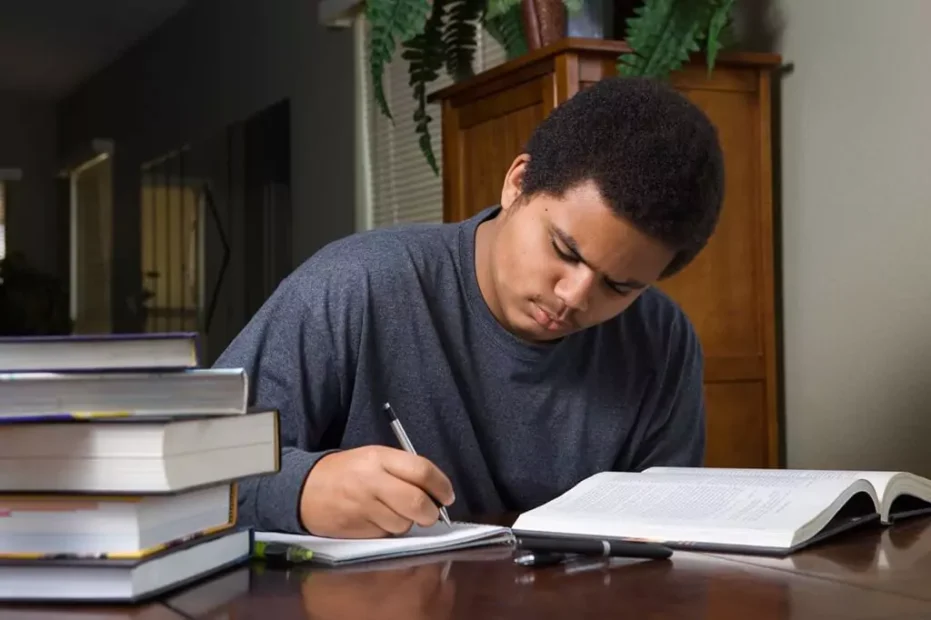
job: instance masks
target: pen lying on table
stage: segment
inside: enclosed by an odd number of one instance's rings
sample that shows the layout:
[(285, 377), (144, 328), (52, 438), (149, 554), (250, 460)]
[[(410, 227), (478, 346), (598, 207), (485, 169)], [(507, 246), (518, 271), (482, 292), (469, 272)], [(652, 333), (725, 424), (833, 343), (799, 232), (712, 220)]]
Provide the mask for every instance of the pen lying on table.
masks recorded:
[(637, 558), (652, 559), (667, 559), (673, 554), (672, 549), (659, 543), (611, 538), (536, 536), (528, 534), (515, 533), (518, 549), (543, 554), (570, 554), (592, 556)]

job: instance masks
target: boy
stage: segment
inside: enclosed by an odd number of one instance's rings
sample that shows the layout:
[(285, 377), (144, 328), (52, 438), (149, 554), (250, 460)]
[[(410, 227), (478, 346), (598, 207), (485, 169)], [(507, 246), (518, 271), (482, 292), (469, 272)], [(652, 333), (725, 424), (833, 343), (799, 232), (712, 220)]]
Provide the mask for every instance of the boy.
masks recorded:
[[(216, 366), (243, 367), (249, 372), (255, 404), (281, 411), (282, 471), (242, 482), (240, 520), (259, 529), (344, 537), (386, 536), (437, 522), (437, 502), (447, 506), (453, 519), (529, 509), (558, 495), (598, 470), (639, 470), (656, 465), (701, 466), (705, 447), (701, 347), (692, 327), (677, 305), (651, 285), (685, 267), (705, 245), (718, 222), (723, 190), (723, 162), (716, 131), (698, 107), (660, 81), (617, 77), (600, 81), (556, 108), (539, 126), (506, 175), (499, 204), (461, 223), (396, 227), (352, 235), (324, 247), (286, 279), (219, 359)], [(401, 450), (380, 411), (390, 401), (420, 457)]]

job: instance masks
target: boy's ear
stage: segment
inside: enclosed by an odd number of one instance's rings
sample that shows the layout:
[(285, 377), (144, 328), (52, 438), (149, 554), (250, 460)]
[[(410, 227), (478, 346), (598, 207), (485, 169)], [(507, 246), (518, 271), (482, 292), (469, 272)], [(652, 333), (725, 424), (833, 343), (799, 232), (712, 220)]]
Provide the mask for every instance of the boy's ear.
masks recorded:
[(522, 153), (515, 158), (510, 167), (506, 175), (503, 185), (501, 195), (501, 203), (502, 209), (506, 210), (512, 206), (522, 194), (523, 177), (526, 170), (526, 166), (530, 159), (528, 154)]

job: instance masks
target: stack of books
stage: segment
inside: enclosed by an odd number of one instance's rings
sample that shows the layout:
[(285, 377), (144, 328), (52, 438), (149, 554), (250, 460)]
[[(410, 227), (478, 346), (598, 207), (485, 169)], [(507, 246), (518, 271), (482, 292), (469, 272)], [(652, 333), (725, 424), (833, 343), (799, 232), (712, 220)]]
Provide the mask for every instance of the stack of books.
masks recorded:
[(198, 335), (173, 333), (86, 337), (0, 338), (0, 601), (137, 601), (191, 583), (249, 559), (252, 532), (237, 526), (237, 479), (279, 471), (278, 411), (255, 411), (248, 407), (249, 380), (244, 370), (200, 368)]

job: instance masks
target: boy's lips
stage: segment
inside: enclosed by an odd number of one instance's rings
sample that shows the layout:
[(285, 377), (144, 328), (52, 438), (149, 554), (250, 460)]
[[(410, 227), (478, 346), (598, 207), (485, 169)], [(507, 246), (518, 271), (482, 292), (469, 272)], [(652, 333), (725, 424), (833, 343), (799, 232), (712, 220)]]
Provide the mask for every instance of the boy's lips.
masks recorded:
[(568, 325), (567, 321), (557, 318), (555, 314), (536, 303), (534, 303), (534, 311), (533, 315), (535, 320), (544, 328), (551, 331), (557, 331), (561, 329), (565, 329)]

